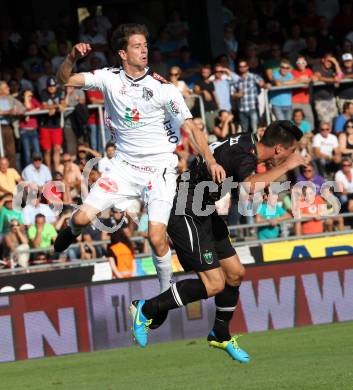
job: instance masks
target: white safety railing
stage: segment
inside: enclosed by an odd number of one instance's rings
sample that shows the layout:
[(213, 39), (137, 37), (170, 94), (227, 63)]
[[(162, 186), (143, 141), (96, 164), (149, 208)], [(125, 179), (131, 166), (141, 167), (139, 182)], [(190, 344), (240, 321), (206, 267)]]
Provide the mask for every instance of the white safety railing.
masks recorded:
[[(286, 90), (301, 89), (303, 88), (308, 89), (312, 87), (325, 86), (331, 86), (335, 85), (331, 83), (326, 83), (318, 81), (319, 82), (305, 83), (298, 84), (287, 86), (273, 86), (270, 88), (265, 88), (264, 90), (265, 108), (265, 112), (266, 124), (270, 124), (272, 122), (271, 117), (271, 111), (270, 96), (271, 92)], [(338, 90), (340, 84), (346, 84), (353, 83), (353, 79), (342, 79), (338, 84), (337, 90)]]

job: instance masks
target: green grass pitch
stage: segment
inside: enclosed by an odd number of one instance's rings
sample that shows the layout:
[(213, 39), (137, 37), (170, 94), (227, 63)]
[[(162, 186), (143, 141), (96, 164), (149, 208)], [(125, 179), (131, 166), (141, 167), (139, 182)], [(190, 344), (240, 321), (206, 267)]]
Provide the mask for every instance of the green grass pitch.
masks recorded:
[(353, 322), (247, 334), (240, 339), (241, 346), (251, 354), (252, 362), (246, 366), (231, 360), (225, 352), (208, 347), (204, 339), (179, 341), (170, 343), (151, 345), (144, 349), (137, 348), (128, 348), (26, 361), (0, 364), (0, 389), (13, 390), (64, 390), (91, 390), (111, 390), (120, 389), (135, 390), (206, 389), (233, 389), (238, 390), (257, 389), (282, 390), (291, 389), (296, 390), (321, 389), (338, 390), (353, 389)]

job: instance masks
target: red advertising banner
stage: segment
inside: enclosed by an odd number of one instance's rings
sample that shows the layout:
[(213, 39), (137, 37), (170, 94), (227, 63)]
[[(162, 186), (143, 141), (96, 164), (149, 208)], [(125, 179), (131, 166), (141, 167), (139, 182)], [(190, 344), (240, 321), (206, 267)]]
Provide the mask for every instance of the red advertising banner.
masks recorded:
[(342, 321), (353, 320), (353, 256), (343, 256), (342, 257), (286, 263), (263, 266), (248, 267), (246, 277), (242, 284), (240, 291), (240, 303), (231, 327), (233, 332), (243, 332), (264, 331), (270, 329), (290, 328), (297, 326), (321, 324)]
[[(0, 362), (67, 354), (127, 346), (132, 345), (128, 309), (131, 299), (146, 298), (156, 295), (159, 290), (157, 278), (137, 278), (133, 280), (109, 281), (105, 283), (91, 284), (87, 287), (65, 288), (55, 290), (26, 292), (0, 296)], [(240, 301), (231, 325), (232, 332), (251, 332), (353, 320), (353, 256), (343, 256), (333, 258), (249, 266), (240, 290)], [(214, 298), (194, 303), (185, 308), (172, 310), (163, 326), (157, 330), (150, 332), (150, 343), (198, 337), (206, 337), (213, 324), (215, 311)], [(177, 275), (177, 280), (190, 277), (190, 275)]]
[(0, 297), (0, 361), (9, 361), (90, 351), (89, 321), (87, 315), (84, 288), (68, 288), (64, 289), (39, 292), (32, 292)]

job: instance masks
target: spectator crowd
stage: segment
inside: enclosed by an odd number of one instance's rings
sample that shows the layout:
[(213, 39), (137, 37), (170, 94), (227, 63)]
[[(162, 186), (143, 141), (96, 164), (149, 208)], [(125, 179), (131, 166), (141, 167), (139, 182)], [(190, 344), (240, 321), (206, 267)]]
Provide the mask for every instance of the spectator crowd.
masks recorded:
[[(225, 0), (223, 4), (223, 26), (224, 54), (202, 61), (193, 54), (191, 43), (192, 27), (177, 10), (170, 14), (168, 22), (152, 35), (150, 51), (150, 67), (179, 88), (193, 114), (195, 125), (203, 131), (208, 142), (221, 141), (240, 132), (251, 132), (261, 139), (267, 120), (290, 120), (304, 132), (297, 151), (310, 159), (309, 165), (290, 173), (283, 180), (312, 182), (299, 189), (278, 194), (266, 189), (255, 219), (258, 223), (269, 222), (255, 231), (252, 227), (246, 233), (262, 240), (281, 236), (313, 234), (343, 229), (352, 222), (334, 214), (332, 204), (328, 200), (334, 191), (342, 206), (341, 211), (353, 212), (353, 11), (353, 1), (279, 1), (271, 0), (249, 1), (243, 10), (238, 11), (235, 1)], [(103, 124), (97, 108), (88, 108), (89, 104), (104, 104), (100, 91), (84, 91), (57, 84), (55, 73), (74, 43), (80, 41), (90, 43), (93, 49), (89, 56), (78, 62), (76, 71), (89, 71), (106, 66), (115, 66), (117, 58), (109, 47), (109, 38), (117, 23), (107, 15), (99, 14), (92, 6), (87, 17), (81, 22), (76, 37), (61, 24), (51, 27), (44, 20), (39, 28), (24, 36), (8, 18), (0, 23), (0, 117), (2, 144), (4, 155), (0, 160), (0, 246), (3, 265), (9, 267), (77, 259), (92, 259), (104, 256), (126, 258), (123, 269), (112, 266), (115, 278), (134, 274), (133, 253), (145, 253), (150, 251), (146, 238), (147, 226), (144, 208), (138, 201), (131, 212), (139, 216), (139, 226), (130, 221), (120, 233), (111, 236), (91, 226), (85, 229), (76, 245), (60, 256), (49, 251), (58, 232), (66, 226), (71, 212), (81, 201), (82, 172), (88, 160), (93, 157), (102, 158), (90, 173), (89, 184), (93, 184), (101, 174), (110, 170), (110, 160), (115, 154), (115, 144), (109, 141), (110, 134)], [(181, 129), (181, 140), (177, 148), (180, 172), (185, 171), (197, 154), (189, 135)], [(229, 225), (254, 221), (240, 216), (233, 198), (226, 218)], [(113, 209), (101, 217), (108, 226), (113, 226), (123, 215)], [(14, 207), (14, 195), (22, 189), (25, 208)], [(286, 226), (286, 221), (294, 217), (307, 219)], [(58, 200), (64, 205), (61, 213), (55, 213)], [(93, 243), (111, 238), (111, 245)], [(259, 163), (258, 170), (262, 171), (270, 168)], [(324, 185), (328, 180), (337, 182), (331, 186)], [(37, 250), (29, 255), (29, 248)], [(199, 107), (202, 100), (204, 111)]]

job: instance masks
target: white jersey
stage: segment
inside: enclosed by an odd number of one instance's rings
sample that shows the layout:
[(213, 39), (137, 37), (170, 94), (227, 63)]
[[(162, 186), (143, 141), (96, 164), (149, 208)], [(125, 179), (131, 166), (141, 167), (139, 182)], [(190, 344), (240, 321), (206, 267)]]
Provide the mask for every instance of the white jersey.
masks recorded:
[(160, 166), (173, 160), (173, 154), (179, 142), (180, 136), (179, 128), (184, 121), (192, 116), (181, 94), (175, 86), (169, 83), (157, 74), (147, 70), (144, 76), (133, 80), (122, 69), (114, 68), (105, 68), (87, 73), (83, 73), (85, 81), (84, 89), (98, 89), (104, 94), (105, 104), (105, 125), (110, 129), (112, 136), (116, 143), (117, 157), (135, 164), (156, 166)]

